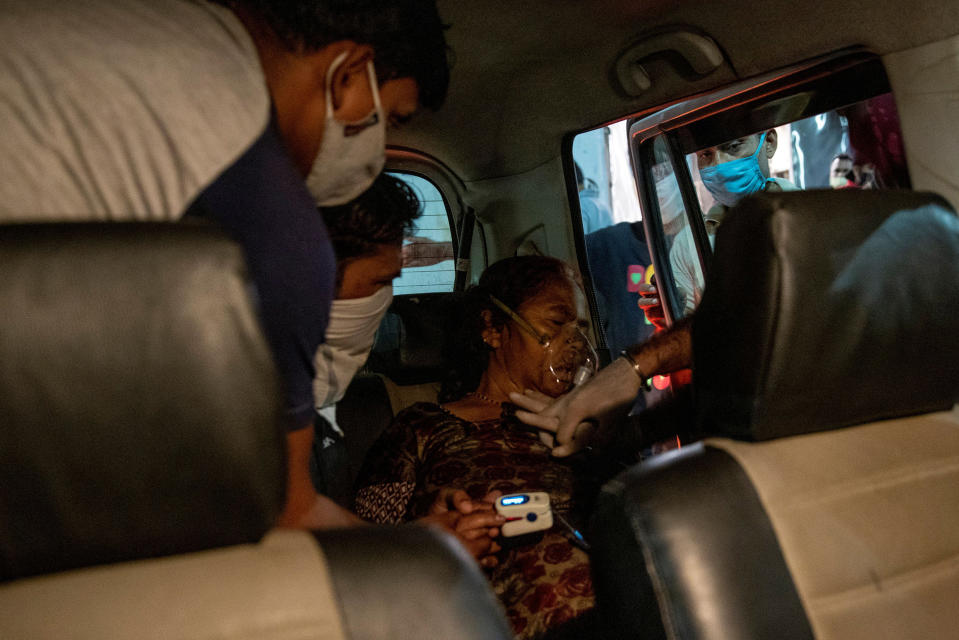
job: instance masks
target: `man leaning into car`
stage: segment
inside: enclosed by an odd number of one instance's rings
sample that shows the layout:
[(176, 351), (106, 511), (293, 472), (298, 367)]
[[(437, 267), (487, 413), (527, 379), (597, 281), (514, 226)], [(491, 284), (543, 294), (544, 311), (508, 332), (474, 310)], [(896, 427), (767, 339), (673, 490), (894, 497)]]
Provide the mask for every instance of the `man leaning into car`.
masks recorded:
[(436, 109), (446, 96), (449, 74), (443, 27), (433, 0), (191, 0), (92, 0), (78, 4), (53, 0), (9, 0), (0, 14), (0, 59), (5, 70), (0, 77), (0, 166), (0, 221), (174, 221), (189, 213), (214, 220), (242, 245), (258, 295), (262, 321), (285, 387), (289, 453), (288, 498), (280, 524), (315, 528), (353, 524), (360, 520), (314, 490), (307, 470), (312, 438), (314, 355), (323, 340), (335, 285), (335, 260), (317, 205), (343, 204), (361, 193), (381, 171), (385, 160), (385, 127), (408, 118), (421, 104)]

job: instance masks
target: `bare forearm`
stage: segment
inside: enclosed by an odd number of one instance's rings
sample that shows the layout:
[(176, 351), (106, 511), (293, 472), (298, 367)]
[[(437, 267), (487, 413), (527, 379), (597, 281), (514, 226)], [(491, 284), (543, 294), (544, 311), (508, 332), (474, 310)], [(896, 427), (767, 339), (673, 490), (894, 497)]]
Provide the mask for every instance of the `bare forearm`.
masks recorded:
[(691, 324), (691, 318), (684, 318), (665, 331), (655, 334), (645, 342), (631, 347), (626, 350), (643, 373), (647, 376), (664, 374), (691, 367), (692, 361)]

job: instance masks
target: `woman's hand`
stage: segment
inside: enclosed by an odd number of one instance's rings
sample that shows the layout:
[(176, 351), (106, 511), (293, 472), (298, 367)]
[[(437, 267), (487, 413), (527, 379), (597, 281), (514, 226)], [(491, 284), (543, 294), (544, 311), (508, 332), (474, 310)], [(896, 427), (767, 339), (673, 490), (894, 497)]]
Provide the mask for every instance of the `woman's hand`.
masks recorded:
[(429, 511), (428, 515), (416, 521), (421, 524), (438, 526), (455, 536), (473, 557), (484, 567), (494, 567), (499, 563), (495, 555), (502, 548), (494, 539), (500, 535), (499, 527), (505, 522), (505, 518), (497, 514), (493, 505), (502, 492), (495, 491), (488, 494), (480, 501), (473, 501), (464, 490), (445, 489), (440, 492)]

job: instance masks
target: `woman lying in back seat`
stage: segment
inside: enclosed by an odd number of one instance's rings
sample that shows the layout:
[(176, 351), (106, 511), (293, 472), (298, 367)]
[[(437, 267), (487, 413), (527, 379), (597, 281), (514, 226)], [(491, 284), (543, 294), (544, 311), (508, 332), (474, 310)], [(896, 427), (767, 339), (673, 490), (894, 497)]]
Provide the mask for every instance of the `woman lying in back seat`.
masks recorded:
[[(477, 502), (492, 492), (509, 493), (542, 491), (549, 494), (554, 513), (577, 526), (582, 522), (595, 485), (588, 474), (578, 473), (577, 462), (550, 457), (551, 449), (538, 434), (511, 416), (508, 393), (532, 389), (553, 397), (567, 391), (578, 368), (594, 354), (581, 330), (587, 323), (585, 297), (574, 271), (565, 263), (549, 257), (529, 256), (506, 259), (491, 266), (467, 295), (461, 339), (458, 344), (457, 370), (444, 387), (445, 404), (419, 403), (401, 412), (372, 448), (359, 475), (356, 511), (361, 517), (380, 523), (406, 522), (426, 515), (439, 492), (451, 487), (464, 489)], [(504, 550), (481, 560), (519, 638), (531, 638), (571, 631), (594, 604), (587, 554), (576, 546), (557, 516), (552, 527), (539, 540)]]

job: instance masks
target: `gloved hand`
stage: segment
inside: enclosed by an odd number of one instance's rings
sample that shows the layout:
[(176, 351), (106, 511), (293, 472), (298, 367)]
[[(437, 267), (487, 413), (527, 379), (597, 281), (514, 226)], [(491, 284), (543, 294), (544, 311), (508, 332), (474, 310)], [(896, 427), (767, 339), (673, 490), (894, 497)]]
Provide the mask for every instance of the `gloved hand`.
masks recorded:
[(556, 457), (565, 457), (589, 445), (598, 430), (602, 430), (619, 414), (624, 414), (628, 411), (640, 389), (640, 380), (633, 368), (625, 359), (619, 358), (597, 373), (590, 381), (555, 399), (530, 390), (522, 394), (514, 392), (509, 394), (511, 401), (522, 408), (515, 413), (522, 422), (555, 435), (555, 445), (551, 454)]

